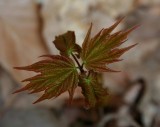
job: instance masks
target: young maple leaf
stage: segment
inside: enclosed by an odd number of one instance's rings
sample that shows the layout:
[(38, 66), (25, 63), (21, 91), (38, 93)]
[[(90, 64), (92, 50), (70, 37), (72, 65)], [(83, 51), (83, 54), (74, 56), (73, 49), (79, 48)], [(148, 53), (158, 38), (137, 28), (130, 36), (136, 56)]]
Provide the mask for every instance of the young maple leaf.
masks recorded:
[(45, 91), (45, 92), (35, 103), (39, 102), (45, 99), (50, 99), (50, 98), (59, 96), (62, 93), (66, 91), (69, 91), (70, 97), (72, 99), (74, 91), (75, 87), (76, 88), (78, 81), (78, 73), (74, 63), (72, 60), (72, 59), (62, 56), (56, 55), (47, 55), (44, 57), (48, 57), (50, 59), (43, 60), (33, 64), (29, 66), (21, 67), (16, 67), (14, 68), (22, 70), (33, 71), (41, 74), (39, 74), (33, 77), (23, 80), (24, 82), (29, 81), (29, 83), (24, 87), (16, 91), (15, 92), (15, 93), (20, 92), (26, 90), (30, 91), (30, 93), (35, 93), (43, 91)]
[(120, 31), (113, 34), (110, 33), (118, 26), (118, 25), (122, 20), (122, 19), (118, 21), (115, 24), (108, 28), (104, 29), (103, 29), (96, 35), (92, 38), (90, 38), (92, 23), (91, 25), (86, 36), (84, 41), (82, 45), (82, 51), (81, 56), (84, 66), (85, 64), (86, 69), (91, 70), (98, 72), (104, 72), (113, 71), (114, 73), (114, 70), (112, 70), (105, 65), (108, 64), (115, 62), (122, 61), (119, 58), (122, 54), (136, 45), (132, 45), (128, 47), (122, 48), (117, 48), (126, 41), (128, 34), (136, 28), (137, 27), (134, 27), (128, 30), (124, 31)]
[[(26, 86), (14, 92), (16, 93), (27, 90), (31, 93), (35, 93), (39, 92), (44, 91), (44, 93), (38, 100), (33, 103), (39, 102), (45, 99), (50, 99), (50, 98), (59, 96), (62, 92), (68, 91), (71, 99), (72, 99), (75, 88), (79, 85), (82, 89), (82, 92), (89, 107), (94, 107), (101, 104), (105, 103), (108, 93), (107, 89), (102, 87), (98, 80), (97, 72), (101, 72), (114, 71), (114, 70), (109, 69), (106, 65), (111, 63), (121, 61), (120, 56), (125, 52), (136, 45), (132, 45), (128, 47), (122, 48), (118, 47), (123, 44), (126, 40), (129, 33), (137, 27), (134, 27), (128, 30), (124, 31), (120, 31), (112, 34), (111, 32), (115, 29), (122, 20), (118, 20), (115, 24), (108, 28), (102, 30), (96, 35), (92, 38), (90, 37), (92, 25), (92, 23), (90, 27), (81, 48), (75, 41), (75, 35), (73, 31), (69, 31), (64, 34), (57, 36), (53, 42), (55, 46), (60, 52), (61, 55), (45, 55), (48, 59), (43, 60), (35, 63), (29, 66), (21, 67), (16, 67), (16, 69), (38, 72), (36, 76), (23, 80), (25, 82), (30, 82)], [(78, 60), (76, 60), (80, 58), (83, 60), (81, 65)], [(74, 60), (76, 62), (78, 67), (75, 67)], [(84, 70), (84, 65), (85, 67), (88, 70)], [(69, 57), (73, 57), (74, 61), (71, 58)], [(79, 72), (76, 70), (79, 69)]]
[(56, 39), (52, 42), (54, 43), (56, 48), (60, 51), (60, 54), (65, 56), (69, 56), (74, 52), (78, 53), (78, 55), (81, 51), (81, 47), (77, 44), (75, 42), (76, 38), (75, 40), (75, 33), (73, 31), (69, 31), (65, 33), (54, 38)]
[(90, 72), (90, 75), (86, 77), (85, 75), (83, 78), (83, 75), (80, 79), (80, 81), (79, 85), (82, 89), (82, 93), (84, 96), (87, 103), (89, 107), (96, 107), (94, 106), (101, 104), (99, 103), (103, 103), (106, 99), (107, 96), (108, 98), (108, 91), (107, 89), (102, 87), (103, 86), (99, 83), (97, 78), (98, 74), (94, 72)]

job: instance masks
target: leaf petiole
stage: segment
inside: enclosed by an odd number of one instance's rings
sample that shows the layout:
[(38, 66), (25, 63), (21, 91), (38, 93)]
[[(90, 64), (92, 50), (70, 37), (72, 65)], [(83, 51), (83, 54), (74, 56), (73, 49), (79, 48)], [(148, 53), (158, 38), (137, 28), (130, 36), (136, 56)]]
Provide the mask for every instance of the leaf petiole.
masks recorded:
[(81, 73), (84, 73), (83, 67), (83, 63), (82, 65), (82, 67), (76, 57), (72, 52), (71, 54), (72, 56), (75, 61), (76, 62)]

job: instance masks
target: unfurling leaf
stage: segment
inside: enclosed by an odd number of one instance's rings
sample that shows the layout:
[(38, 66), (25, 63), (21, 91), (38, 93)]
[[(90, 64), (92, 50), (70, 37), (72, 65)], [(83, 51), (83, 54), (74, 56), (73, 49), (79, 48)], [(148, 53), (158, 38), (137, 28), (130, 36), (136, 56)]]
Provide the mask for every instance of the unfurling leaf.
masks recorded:
[(106, 65), (111, 63), (121, 61), (119, 58), (123, 53), (135, 46), (136, 45), (132, 45), (128, 47), (122, 48), (118, 48), (120, 45), (124, 43), (127, 39), (128, 34), (136, 28), (137, 27), (134, 27), (128, 30), (124, 31), (120, 31), (113, 34), (110, 33), (118, 26), (118, 24), (122, 21), (120, 20), (115, 23), (115, 24), (108, 28), (104, 29), (103, 29), (96, 35), (92, 38), (90, 37), (92, 25), (92, 23), (89, 29), (85, 39), (82, 45), (82, 51), (81, 56), (84, 66), (85, 64), (86, 69), (91, 70), (98, 72), (102, 72), (113, 71), (114, 73), (114, 70), (108, 68)]
[(66, 91), (68, 91), (71, 99), (72, 99), (74, 91), (75, 87), (76, 88), (78, 81), (78, 73), (74, 63), (72, 60), (72, 59), (62, 56), (56, 55), (48, 55), (44, 56), (49, 58), (48, 59), (40, 61), (29, 66), (23, 67), (16, 67), (16, 69), (31, 71), (33, 71), (41, 74), (39, 74), (35, 76), (24, 80), (25, 82), (28, 81), (30, 82), (24, 87), (14, 92), (20, 92), (26, 90), (30, 91), (30, 93), (35, 93), (39, 92), (44, 91), (44, 93), (35, 103), (39, 102), (45, 99), (50, 99), (50, 98), (59, 96), (62, 93)]
[(75, 42), (76, 38), (75, 40), (75, 35), (73, 31), (68, 31), (67, 33), (57, 36), (53, 42), (54, 43), (56, 48), (60, 51), (60, 54), (65, 56), (69, 56), (74, 52), (78, 53), (78, 55), (81, 51), (81, 47), (77, 44)]
[(82, 77), (81, 76), (79, 85), (82, 89), (82, 93), (84, 96), (86, 101), (90, 108), (91, 107), (95, 107), (97, 105), (102, 104), (105, 100), (106, 102), (106, 98), (108, 95), (108, 91), (107, 89), (102, 87), (102, 86), (98, 81), (97, 77), (97, 73), (93, 72), (92, 71), (88, 77)]

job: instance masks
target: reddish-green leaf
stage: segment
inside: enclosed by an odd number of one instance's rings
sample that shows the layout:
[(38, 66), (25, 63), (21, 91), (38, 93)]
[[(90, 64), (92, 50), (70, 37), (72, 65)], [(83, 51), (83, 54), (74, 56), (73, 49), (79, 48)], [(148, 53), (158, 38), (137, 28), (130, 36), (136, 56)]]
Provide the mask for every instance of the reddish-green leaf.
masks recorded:
[(78, 73), (74, 63), (72, 60), (72, 59), (62, 56), (56, 55), (46, 55), (45, 57), (49, 58), (48, 59), (40, 61), (29, 66), (23, 67), (16, 67), (16, 69), (31, 71), (33, 71), (39, 73), (39, 74), (35, 76), (24, 80), (24, 82), (29, 81), (29, 83), (24, 87), (16, 91), (15, 92), (15, 93), (20, 92), (26, 90), (30, 91), (30, 93), (35, 93), (39, 92), (44, 91), (44, 93), (35, 103), (39, 102), (45, 99), (50, 99), (50, 98), (59, 96), (62, 93), (66, 91), (69, 91), (70, 97), (72, 99), (74, 91), (75, 87), (76, 88), (78, 81)]
[(75, 33), (73, 31), (69, 31), (65, 33), (54, 38), (56, 39), (52, 42), (54, 43), (56, 48), (60, 51), (60, 54), (65, 56), (69, 56), (74, 52), (78, 53), (78, 55), (81, 51), (81, 47), (77, 44), (75, 42)]
[(123, 44), (127, 39), (128, 34), (136, 28), (137, 27), (134, 27), (128, 30), (124, 31), (119, 31), (113, 34), (110, 33), (117, 27), (117, 26), (122, 20), (122, 19), (118, 21), (115, 24), (108, 28), (102, 30), (92, 38), (90, 38), (92, 23), (89, 29), (85, 39), (82, 45), (82, 51), (81, 56), (83, 63), (88, 70), (92, 70), (98, 72), (100, 72), (115, 71), (110, 69), (105, 65), (111, 63), (121, 61), (121, 59), (119, 59), (120, 56), (128, 50), (135, 46), (136, 45), (132, 45), (128, 47), (123, 48), (119, 48), (119, 46)]
[[(75, 41), (75, 35), (73, 31), (69, 31), (59, 36), (57, 36), (53, 42), (55, 46), (60, 52), (61, 55), (47, 55), (43, 56), (48, 58), (37, 62), (29, 66), (23, 67), (16, 67), (16, 69), (31, 71), (38, 73), (36, 76), (23, 80), (23, 82), (27, 82), (26, 86), (14, 92), (16, 93), (27, 90), (31, 93), (44, 92), (44, 93), (38, 100), (33, 103), (39, 102), (45, 99), (48, 99), (59, 96), (62, 92), (68, 91), (71, 99), (73, 98), (74, 91), (78, 84), (82, 88), (82, 92), (85, 97), (85, 101), (89, 107), (94, 107), (106, 103), (108, 92), (106, 88), (103, 88), (102, 83), (100, 83), (97, 72), (115, 71), (108, 68), (107, 65), (108, 64), (116, 62), (121, 61), (120, 56), (128, 50), (136, 45), (132, 45), (124, 48), (119, 48), (127, 39), (128, 34), (136, 28), (136, 26), (128, 30), (122, 31), (117, 32), (112, 34), (112, 32), (118, 25), (122, 20), (122, 18), (110, 27), (102, 30), (92, 38), (89, 36), (91, 35), (92, 23), (82, 45), (82, 49)], [(70, 54), (77, 64), (78, 67), (76, 67), (72, 59), (70, 59)], [(81, 57), (82, 64), (76, 59)], [(79, 74), (77, 70), (77, 69), (79, 69)], [(84, 65), (85, 67), (87, 70), (84, 69)]]
[(81, 76), (79, 85), (82, 89), (82, 93), (85, 97), (86, 102), (88, 103), (89, 107), (95, 107), (97, 105), (101, 104), (105, 101), (106, 101), (107, 98), (106, 97), (108, 96), (108, 92), (106, 88), (103, 88), (101, 84), (98, 81), (97, 77), (97, 73), (93, 72), (92, 71), (88, 77), (82, 77)]

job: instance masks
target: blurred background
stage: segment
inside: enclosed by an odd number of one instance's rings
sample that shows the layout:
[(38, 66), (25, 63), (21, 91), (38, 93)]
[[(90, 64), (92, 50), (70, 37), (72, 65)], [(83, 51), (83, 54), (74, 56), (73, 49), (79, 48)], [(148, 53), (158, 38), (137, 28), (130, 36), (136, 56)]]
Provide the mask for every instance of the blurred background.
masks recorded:
[[(0, 127), (160, 127), (160, 0), (0, 0)], [(126, 17), (117, 29), (126, 29), (138, 24), (142, 25), (130, 35), (126, 45), (130, 45), (136, 43), (140, 43), (134, 48), (121, 57), (124, 59), (122, 62), (114, 64), (110, 67), (122, 71), (119, 73), (107, 73), (103, 74), (103, 81), (104, 87), (108, 87), (111, 94), (106, 105), (106, 106), (88, 110), (84, 109), (81, 102), (81, 92), (78, 88), (75, 94), (75, 99), (72, 105), (68, 105), (67, 101), (68, 95), (65, 93), (56, 99), (47, 100), (35, 105), (31, 103), (40, 96), (38, 94), (32, 95), (28, 95), (24, 92), (19, 94), (13, 95), (12, 92), (25, 84), (20, 83), (24, 79), (33, 75), (33, 73), (22, 71), (18, 71), (13, 69), (14, 66), (22, 66), (31, 64), (39, 60), (38, 56), (45, 54), (57, 54), (58, 52), (52, 42), (55, 36), (64, 33), (69, 30), (75, 31), (77, 42), (81, 45), (91, 22), (93, 23), (93, 35), (99, 31), (102, 28), (111, 26), (117, 20), (122, 17)]]

